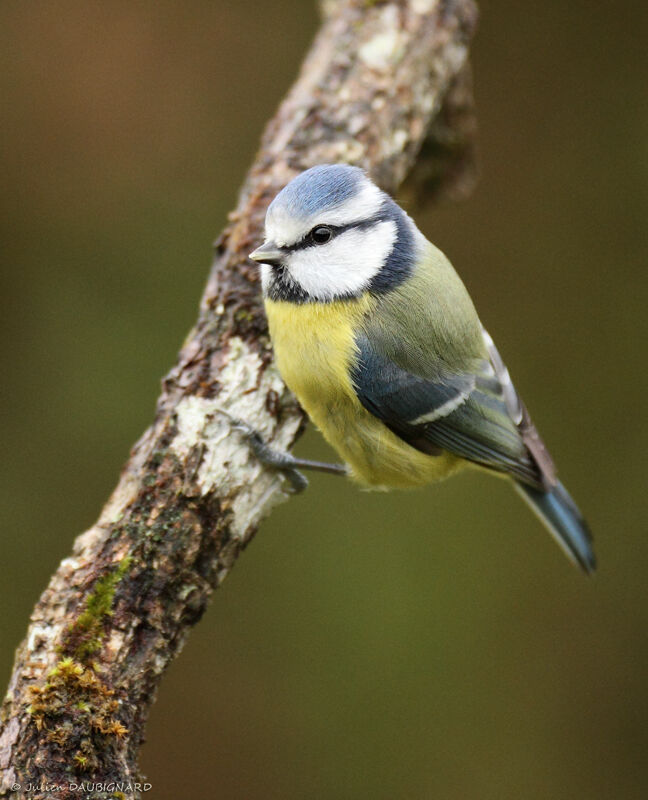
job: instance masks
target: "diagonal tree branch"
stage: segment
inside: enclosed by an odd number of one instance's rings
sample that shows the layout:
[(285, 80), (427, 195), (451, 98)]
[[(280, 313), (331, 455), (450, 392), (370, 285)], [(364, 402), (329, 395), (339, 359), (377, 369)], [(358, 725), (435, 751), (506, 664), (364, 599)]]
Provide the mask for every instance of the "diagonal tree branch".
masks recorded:
[[(236, 210), (215, 246), (215, 256), (198, 317), (162, 387), (153, 424), (135, 445), (119, 482), (96, 524), (75, 541), (72, 555), (63, 561), (34, 609), (27, 635), (18, 650), (2, 713), (0, 735), (0, 796), (24, 797), (26, 784), (58, 784), (57, 797), (113, 797), (109, 782), (138, 782), (137, 758), (147, 716), (163, 671), (181, 648), (191, 626), (200, 619), (213, 592), (252, 537), (261, 518), (285, 497), (280, 476), (261, 468), (222, 410), (249, 422), (277, 447), (290, 447), (305, 422), (274, 367), (259, 292), (257, 271), (246, 255), (261, 241), (263, 216), (270, 200), (296, 173), (318, 162), (358, 163), (386, 190), (394, 192), (409, 172), (425, 141), (424, 187), (453, 194), (465, 184), (473, 131), (471, 97), (466, 77), (468, 44), (477, 19), (473, 0), (327, 0), (322, 25), (297, 80), (263, 135), (260, 151), (244, 183)], [(80, 792), (69, 787), (87, 781), (108, 783), (107, 792)], [(48, 796), (45, 790), (30, 792), (32, 798)]]

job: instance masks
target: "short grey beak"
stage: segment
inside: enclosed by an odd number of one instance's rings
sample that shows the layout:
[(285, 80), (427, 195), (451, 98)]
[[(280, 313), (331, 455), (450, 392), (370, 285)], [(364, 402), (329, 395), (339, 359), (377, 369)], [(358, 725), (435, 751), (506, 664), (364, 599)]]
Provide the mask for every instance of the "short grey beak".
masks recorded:
[(258, 262), (270, 264), (276, 264), (281, 261), (283, 254), (280, 248), (272, 241), (268, 241), (252, 252), (249, 256), (252, 259)]

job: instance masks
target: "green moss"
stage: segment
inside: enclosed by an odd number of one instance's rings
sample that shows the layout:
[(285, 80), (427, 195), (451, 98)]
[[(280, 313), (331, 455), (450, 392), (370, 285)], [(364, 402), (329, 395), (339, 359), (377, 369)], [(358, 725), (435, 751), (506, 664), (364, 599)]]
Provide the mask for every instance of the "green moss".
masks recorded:
[[(126, 573), (132, 561), (131, 556), (126, 556), (119, 563), (115, 569), (98, 579), (95, 584), (92, 592), (87, 597), (84, 609), (74, 622), (70, 624), (64, 634), (60, 652), (79, 662), (86, 662), (89, 657), (100, 649), (106, 633), (106, 619), (112, 615), (112, 607), (116, 588)], [(69, 659), (63, 659), (59, 664), (63, 663)]]
[(101, 752), (108, 746), (115, 743), (128, 733), (128, 728), (115, 716), (121, 706), (115, 698), (115, 692), (107, 686), (93, 666), (85, 666), (66, 656), (48, 674), (46, 684), (29, 688), (30, 703), (27, 709), (36, 728), (49, 744), (64, 753), (76, 752), (72, 760), (77, 771), (90, 772), (99, 765)]

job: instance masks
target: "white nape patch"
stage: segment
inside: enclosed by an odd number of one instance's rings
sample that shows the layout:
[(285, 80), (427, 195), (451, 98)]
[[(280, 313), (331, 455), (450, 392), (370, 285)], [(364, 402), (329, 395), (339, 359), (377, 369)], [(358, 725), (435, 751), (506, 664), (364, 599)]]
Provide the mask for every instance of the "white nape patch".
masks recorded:
[(280, 206), (271, 206), (268, 210), (265, 225), (265, 236), (267, 241), (273, 241), (280, 247), (290, 246), (300, 241), (317, 225), (343, 226), (358, 222), (376, 215), (380, 209), (385, 197), (380, 189), (366, 178), (357, 193), (352, 197), (339, 205), (327, 210), (318, 211), (305, 217), (296, 217), (291, 209)]
[(202, 448), (202, 457), (195, 479), (203, 496), (216, 488), (224, 495), (236, 494), (231, 509), (233, 516), (231, 531), (233, 538), (246, 542), (250, 531), (273, 506), (285, 499), (285, 495), (280, 491), (281, 475), (264, 469), (251, 453), (249, 447), (240, 433), (232, 430), (232, 420), (223, 412), (252, 426), (267, 441), (272, 441), (272, 446), (282, 450), (287, 449), (300, 423), (299, 417), (277, 428), (275, 420), (265, 408), (267, 394), (271, 389), (281, 396), (287, 390), (275, 366), (271, 364), (264, 369), (257, 353), (237, 336), (229, 340), (230, 358), (218, 377), (222, 388), (218, 396), (212, 399), (190, 396), (180, 401), (177, 407), (177, 433), (170, 447), (184, 463), (195, 453), (197, 448)]
[(387, 219), (367, 228), (357, 229), (350, 229), (341, 233), (325, 245), (316, 245), (296, 251), (287, 259), (287, 267), (292, 278), (314, 299), (324, 301), (348, 294), (356, 293), (365, 289), (384, 266), (397, 238), (396, 222)]

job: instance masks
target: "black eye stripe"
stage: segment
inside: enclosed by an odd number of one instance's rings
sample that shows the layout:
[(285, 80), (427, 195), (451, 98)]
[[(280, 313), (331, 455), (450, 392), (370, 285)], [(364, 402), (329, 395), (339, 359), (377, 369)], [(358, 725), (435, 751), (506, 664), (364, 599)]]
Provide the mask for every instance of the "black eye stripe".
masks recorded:
[(328, 224), (316, 225), (304, 238), (292, 245), (282, 248), (286, 253), (291, 253), (311, 247), (318, 247), (310, 238), (310, 234), (313, 229), (319, 227), (327, 227), (331, 232), (330, 242), (337, 236), (349, 230), (357, 229), (361, 230), (370, 228), (379, 222), (386, 220), (387, 216), (380, 212), (374, 216), (367, 219), (358, 221), (344, 225), (332, 225)]

